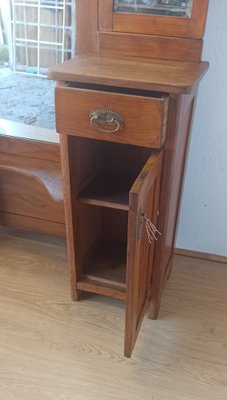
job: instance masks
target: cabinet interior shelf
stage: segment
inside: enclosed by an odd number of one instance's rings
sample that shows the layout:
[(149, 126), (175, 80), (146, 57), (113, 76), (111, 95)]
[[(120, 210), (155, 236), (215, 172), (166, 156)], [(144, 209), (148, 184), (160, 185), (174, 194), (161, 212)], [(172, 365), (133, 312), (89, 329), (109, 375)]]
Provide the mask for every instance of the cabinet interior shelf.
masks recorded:
[(123, 243), (112, 241), (104, 242), (106, 241), (101, 241), (90, 253), (83, 266), (83, 272), (77, 285), (79, 289), (97, 293), (97, 289), (99, 289), (99, 293), (112, 296), (121, 299), (125, 299), (126, 285), (126, 245)]
[(121, 174), (118, 172), (101, 172), (92, 179), (85, 188), (79, 195), (79, 201), (82, 203), (94, 205), (128, 211), (129, 207), (129, 193), (132, 186), (134, 180), (132, 176)]

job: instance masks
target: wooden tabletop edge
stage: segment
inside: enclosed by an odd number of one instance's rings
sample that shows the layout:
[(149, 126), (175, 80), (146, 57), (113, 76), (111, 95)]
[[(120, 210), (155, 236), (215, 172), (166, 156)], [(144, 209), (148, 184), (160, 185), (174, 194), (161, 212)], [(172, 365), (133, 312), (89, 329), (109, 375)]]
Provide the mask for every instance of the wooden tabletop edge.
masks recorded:
[[(116, 74), (107, 73), (102, 74), (102, 61), (105, 65), (113, 59), (102, 57), (84, 56), (82, 57), (77, 57), (62, 64), (59, 64), (53, 67), (48, 70), (48, 78), (53, 80), (79, 82), (90, 84), (102, 84), (108, 86), (125, 87), (129, 87), (137, 89), (151, 90), (164, 92), (177, 93), (181, 94), (186, 93), (190, 93), (194, 87), (202, 78), (208, 69), (209, 67), (209, 63), (205, 61), (187, 63), (189, 62), (170, 61), (166, 60), (163, 64), (165, 66), (182, 66), (182, 74), (183, 71), (187, 72), (187, 68), (193, 67), (197, 67), (194, 73), (195, 76), (191, 78), (191, 82), (183, 83), (179, 81), (175, 78), (165, 82), (161, 79), (152, 79), (152, 75), (148, 73), (142, 79), (140, 78), (135, 79), (134, 75), (126, 77)], [(155, 60), (157, 59), (144, 62), (138, 61), (138, 65), (144, 66), (155, 66), (164, 61), (162, 60)], [(91, 70), (81, 72), (81, 67), (80, 62), (84, 62), (87, 61), (91, 66)], [(93, 63), (93, 60), (100, 63), (100, 74), (94, 72)], [(132, 65), (132, 61), (125, 58), (124, 62)], [(99, 69), (99, 63), (94, 64), (97, 72)], [(78, 61), (79, 68), (77, 68), (77, 63)], [(136, 64), (134, 59), (133, 64)], [(116, 61), (116, 66), (118, 65)]]

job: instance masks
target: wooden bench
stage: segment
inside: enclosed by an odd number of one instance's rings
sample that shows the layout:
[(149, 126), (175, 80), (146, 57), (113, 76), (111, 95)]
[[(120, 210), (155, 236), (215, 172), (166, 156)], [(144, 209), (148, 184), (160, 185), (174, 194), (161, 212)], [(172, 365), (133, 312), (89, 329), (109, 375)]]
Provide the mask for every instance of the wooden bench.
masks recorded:
[(65, 225), (63, 201), (63, 193), (60, 162), (60, 154), (59, 139), (56, 131), (26, 125), (2, 119), (0, 119), (0, 224), (16, 228), (60, 236), (65, 236)]

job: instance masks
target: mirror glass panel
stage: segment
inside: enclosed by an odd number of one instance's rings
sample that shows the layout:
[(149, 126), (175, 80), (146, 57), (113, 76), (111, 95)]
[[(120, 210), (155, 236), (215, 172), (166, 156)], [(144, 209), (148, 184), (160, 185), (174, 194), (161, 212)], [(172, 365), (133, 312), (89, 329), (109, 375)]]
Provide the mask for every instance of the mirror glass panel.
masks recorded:
[(123, 12), (127, 13), (148, 14), (158, 15), (165, 16), (171, 16), (183, 18), (191, 18), (192, 4), (193, 0), (114, 0), (114, 12), (122, 13)]

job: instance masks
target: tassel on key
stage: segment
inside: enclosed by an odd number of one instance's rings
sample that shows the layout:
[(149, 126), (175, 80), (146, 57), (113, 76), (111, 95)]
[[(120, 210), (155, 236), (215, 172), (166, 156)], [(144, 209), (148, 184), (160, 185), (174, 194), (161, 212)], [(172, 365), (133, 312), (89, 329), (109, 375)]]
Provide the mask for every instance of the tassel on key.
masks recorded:
[(156, 227), (150, 220), (151, 219), (147, 218), (146, 213), (144, 216), (144, 221), (148, 238), (150, 245), (154, 239), (155, 240), (157, 241), (158, 239), (157, 235), (161, 235), (161, 233)]

